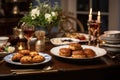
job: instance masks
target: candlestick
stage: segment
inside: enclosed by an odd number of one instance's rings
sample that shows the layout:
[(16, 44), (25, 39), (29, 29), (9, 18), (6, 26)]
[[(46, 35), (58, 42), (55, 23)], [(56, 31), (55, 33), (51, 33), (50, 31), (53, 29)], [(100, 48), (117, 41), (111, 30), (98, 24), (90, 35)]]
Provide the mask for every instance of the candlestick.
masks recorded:
[(98, 11), (97, 22), (100, 23), (101, 22), (100, 11)]
[(92, 8), (90, 8), (89, 18), (88, 21), (92, 21)]

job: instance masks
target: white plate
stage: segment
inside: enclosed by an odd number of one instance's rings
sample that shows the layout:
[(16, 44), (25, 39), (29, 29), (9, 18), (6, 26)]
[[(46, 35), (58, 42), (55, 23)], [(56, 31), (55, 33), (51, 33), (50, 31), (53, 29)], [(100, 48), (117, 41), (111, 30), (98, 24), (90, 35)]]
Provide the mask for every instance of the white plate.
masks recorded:
[(101, 44), (104, 46), (117, 48), (120, 48), (120, 44)]
[(113, 42), (113, 44), (120, 43), (120, 39), (118, 38), (114, 38), (108, 37), (104, 34), (100, 36), (100, 39), (106, 41), (104, 42), (111, 43), (112, 44)]
[(2, 54), (8, 54), (8, 52), (4, 51), (2, 52), (0, 52), (0, 56)]
[[(95, 51), (96, 54), (97, 55), (91, 58), (83, 58), (86, 59), (92, 59), (97, 58), (103, 56), (107, 53), (106, 50), (98, 47), (90, 46), (86, 45), (82, 45), (83, 49), (85, 48), (89, 48)], [(68, 48), (70, 46), (68, 45), (64, 45), (62, 46), (58, 46), (51, 49), (50, 52), (54, 55), (61, 58), (72, 59), (74, 60), (75, 59), (77, 58), (68, 57), (60, 56), (59, 53), (59, 49), (62, 48)], [(83, 59), (79, 59), (77, 60), (81, 60)]]
[(109, 40), (111, 41), (107, 40), (105, 41), (108, 43), (109, 43), (113, 44), (111, 43), (115, 44), (120, 43), (120, 39), (119, 41), (115, 41)]
[(9, 53), (5, 52), (0, 52), (0, 60), (1, 60), (7, 55), (9, 55)]
[(120, 48), (110, 47), (102, 47), (108, 51), (115, 52), (120, 52)]
[[(85, 36), (86, 39), (84, 40), (80, 40), (80, 42), (87, 42), (89, 39), (89, 34), (81, 33), (78, 34)], [(93, 41), (93, 36), (92, 39)]]
[[(80, 39), (79, 38), (80, 42), (88, 42), (89, 38), (89, 34), (81, 33), (66, 33), (66, 36), (72, 38), (74, 38), (83, 36), (87, 39), (84, 40)], [(91, 37), (93, 41), (93, 36), (91, 36)]]
[(100, 36), (100, 39), (108, 41), (120, 41), (120, 38), (116, 38), (108, 37), (106, 36), (108, 35), (104, 34)]
[(52, 58), (49, 54), (43, 53), (40, 52), (39, 54), (45, 57), (45, 60), (43, 62), (37, 63), (27, 64), (23, 64), (19, 62), (15, 62), (11, 60), (11, 59), (13, 55), (14, 54), (16, 53), (10, 54), (4, 57), (4, 60), (9, 63), (12, 64), (17, 65), (30, 66), (43, 64), (49, 62)]
[[(78, 39), (70, 38), (64, 37), (60, 37), (62, 38), (54, 38), (50, 39), (51, 43), (55, 45), (64, 45), (72, 43), (79, 43), (81, 41)], [(70, 40), (70, 41), (69, 42), (69, 40)]]

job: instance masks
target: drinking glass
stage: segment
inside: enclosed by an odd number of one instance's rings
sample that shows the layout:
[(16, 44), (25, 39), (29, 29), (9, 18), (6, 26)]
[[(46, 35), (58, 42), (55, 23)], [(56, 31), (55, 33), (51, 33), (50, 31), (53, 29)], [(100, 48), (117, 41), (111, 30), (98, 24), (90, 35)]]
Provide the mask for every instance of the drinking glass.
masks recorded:
[(31, 25), (33, 26), (26, 25), (23, 25), (22, 28), (24, 35), (24, 36), (27, 40), (27, 46), (30, 51), (30, 40), (34, 34), (35, 30), (35, 26)]
[[(88, 30), (89, 36), (89, 40), (88, 44), (91, 45), (98, 46), (99, 45), (99, 41), (100, 29), (100, 23), (98, 23), (95, 21), (90, 21), (92, 22), (88, 22)], [(92, 39), (92, 37), (93, 37), (93, 38)], [(92, 45), (92, 43), (93, 43), (93, 44)]]

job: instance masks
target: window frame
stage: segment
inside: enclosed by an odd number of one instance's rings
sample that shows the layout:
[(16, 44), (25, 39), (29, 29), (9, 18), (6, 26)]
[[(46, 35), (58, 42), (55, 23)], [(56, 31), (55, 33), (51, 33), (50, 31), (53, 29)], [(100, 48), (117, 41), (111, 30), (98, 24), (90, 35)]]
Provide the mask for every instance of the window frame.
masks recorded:
[[(119, 6), (120, 2), (119, 0), (109, 0), (109, 11), (108, 9), (109, 12), (108, 13), (104, 12), (102, 12), (102, 15), (108, 15), (108, 30), (120, 30), (120, 14), (119, 16), (120, 12), (120, 7), (119, 9), (120, 5)], [(86, 11), (85, 12), (83, 11), (77, 12), (76, 9), (77, 11), (76, 6), (76, 1), (78, 0), (61, 0), (61, 4), (64, 11), (69, 12), (70, 12), (72, 16), (77, 17), (76, 13), (77, 15), (78, 13), (81, 14), (87, 14), (90, 12)], [(93, 14), (97, 14), (97, 12), (93, 12)], [(92, 5), (90, 2), (90, 6), (92, 6)], [(89, 1), (91, 2), (91, 0)]]

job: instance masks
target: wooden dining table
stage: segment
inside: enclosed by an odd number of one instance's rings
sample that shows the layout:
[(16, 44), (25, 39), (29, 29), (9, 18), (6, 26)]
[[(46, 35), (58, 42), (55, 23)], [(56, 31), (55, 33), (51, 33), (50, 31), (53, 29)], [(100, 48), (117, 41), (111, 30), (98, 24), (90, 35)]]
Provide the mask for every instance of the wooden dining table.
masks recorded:
[[(96, 59), (80, 60), (74, 60), (66, 59), (52, 55), (50, 51), (53, 47), (57, 47), (50, 42), (46, 42), (45, 45), (45, 50), (41, 52), (44, 53), (48, 54), (53, 58), (48, 62), (43, 64), (31, 66), (16, 65), (8, 63), (3, 60), (4, 61), (0, 61), (0, 80), (8, 79), (9, 80), (86, 80), (90, 79), (97, 80), (120, 80), (119, 73), (120, 75), (120, 57), (115, 57), (114, 58), (115, 54), (120, 54), (120, 52), (111, 52), (107, 51), (107, 54), (101, 57), (95, 58)], [(47, 67), (49, 69), (44, 69)], [(79, 43), (82, 44), (84, 43)], [(22, 71), (19, 71), (20, 70)], [(26, 71), (27, 70), (29, 71)]]

